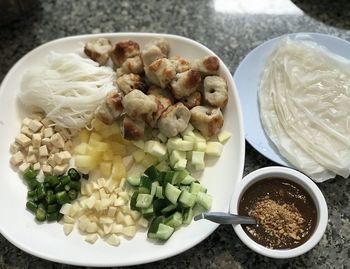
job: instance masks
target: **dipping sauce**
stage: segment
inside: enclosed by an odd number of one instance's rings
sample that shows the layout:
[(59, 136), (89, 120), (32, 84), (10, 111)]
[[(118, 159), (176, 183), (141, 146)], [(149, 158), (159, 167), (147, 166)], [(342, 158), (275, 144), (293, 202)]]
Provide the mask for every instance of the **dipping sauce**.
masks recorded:
[(317, 222), (317, 210), (314, 202), (310, 195), (299, 185), (289, 180), (280, 178), (267, 178), (259, 181), (250, 186), (244, 193), (240, 201), (238, 211), (239, 215), (248, 215), (257, 219), (257, 225), (242, 225), (243, 230), (248, 234), (248, 236), (258, 243), (266, 247), (273, 249), (290, 249), (301, 245), (308, 240), (313, 233)]

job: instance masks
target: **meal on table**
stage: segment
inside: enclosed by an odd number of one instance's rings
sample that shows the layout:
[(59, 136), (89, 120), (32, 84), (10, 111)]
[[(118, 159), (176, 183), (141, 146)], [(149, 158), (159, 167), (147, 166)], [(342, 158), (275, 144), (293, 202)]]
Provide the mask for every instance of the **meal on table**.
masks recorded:
[(21, 127), (10, 148), (12, 156), (9, 163), (21, 174), (28, 188), (26, 208), (34, 214), (36, 222), (57, 221), (63, 225), (64, 234), (69, 235), (76, 227), (88, 243), (93, 243), (100, 237), (113, 246), (119, 245), (121, 236), (131, 238), (140, 230), (147, 230), (147, 237), (152, 240), (165, 241), (180, 227), (190, 224), (194, 215), (210, 209), (213, 198), (205, 186), (194, 176), (194, 172), (204, 170), (206, 159), (221, 156), (224, 144), (232, 135), (222, 129), (224, 122), (223, 112), (228, 102), (228, 88), (225, 79), (219, 75), (220, 62), (216, 55), (190, 61), (178, 55), (172, 55), (169, 43), (164, 39), (157, 39), (142, 47), (134, 40), (123, 40), (114, 44), (105, 37), (87, 41), (83, 50), (85, 54), (51, 52), (42, 64), (27, 70), (22, 79), (19, 100), (30, 111), (22, 121)]

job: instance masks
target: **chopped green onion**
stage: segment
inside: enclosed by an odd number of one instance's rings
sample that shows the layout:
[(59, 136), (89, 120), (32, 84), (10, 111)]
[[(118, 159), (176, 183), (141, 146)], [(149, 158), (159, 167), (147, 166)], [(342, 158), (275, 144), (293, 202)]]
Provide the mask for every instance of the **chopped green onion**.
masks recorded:
[(70, 175), (71, 180), (76, 181), (80, 180), (81, 177), (79, 173), (76, 169), (72, 168), (70, 168), (67, 173), (68, 175), (69, 177)]
[(56, 198), (58, 203), (62, 205), (69, 202), (70, 200), (68, 195), (66, 191), (64, 191), (56, 193)]
[(35, 216), (37, 220), (41, 222), (44, 221), (45, 221), (46, 217), (46, 212), (44, 208), (38, 207), (36, 211), (36, 212)]

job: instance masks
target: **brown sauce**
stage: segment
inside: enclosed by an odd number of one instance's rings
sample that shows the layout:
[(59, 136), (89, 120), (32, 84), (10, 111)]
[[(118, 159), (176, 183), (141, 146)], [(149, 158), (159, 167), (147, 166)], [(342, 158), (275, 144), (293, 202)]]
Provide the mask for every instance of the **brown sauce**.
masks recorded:
[(258, 243), (266, 247), (273, 249), (290, 249), (301, 245), (308, 240), (313, 233), (317, 222), (317, 210), (314, 202), (310, 195), (299, 185), (291, 181), (280, 178), (268, 178), (259, 181), (250, 186), (244, 193), (240, 201), (238, 211), (239, 215), (248, 215), (254, 217), (257, 221), (257, 225), (242, 225), (243, 230), (247, 233), (248, 236)]

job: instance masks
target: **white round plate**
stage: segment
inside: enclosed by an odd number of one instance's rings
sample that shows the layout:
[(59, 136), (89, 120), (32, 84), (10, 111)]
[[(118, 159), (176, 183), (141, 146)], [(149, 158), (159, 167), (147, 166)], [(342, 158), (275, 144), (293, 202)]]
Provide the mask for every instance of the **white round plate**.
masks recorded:
[[(256, 150), (269, 159), (281, 165), (292, 166), (288, 161), (281, 156), (278, 150), (273, 143), (268, 137), (263, 128), (260, 119), (258, 99), (258, 91), (260, 83), (260, 78), (267, 59), (273, 50), (280, 37), (270, 40), (253, 49), (243, 60), (235, 71), (234, 78), (241, 102), (244, 122), (245, 135), (246, 139)], [(302, 33), (310, 36), (319, 44), (327, 48), (331, 51), (346, 58), (350, 58), (350, 43), (342, 39), (325, 34), (313, 33)], [(301, 33), (289, 34), (292, 36), (298, 35)]]
[[(141, 47), (156, 38), (163, 37), (169, 41), (171, 49), (171, 55), (180, 55), (190, 60), (208, 55), (215, 55), (211, 50), (192, 40), (178, 36), (161, 34), (129, 33), (105, 34), (77, 36), (64, 38), (50, 42), (39, 47), (30, 52), (14, 65), (3, 81), (0, 90), (0, 210), (1, 214), (0, 223), (0, 232), (11, 242), (18, 247), (27, 252), (45, 259), (68, 264), (91, 266), (119, 266), (141, 264), (163, 259), (180, 253), (196, 245), (212, 233), (218, 225), (205, 221), (192, 222), (189, 226), (179, 229), (165, 244), (156, 244), (147, 240), (145, 232), (140, 232), (131, 240), (122, 239), (120, 246), (113, 247), (99, 239), (96, 243), (92, 245), (84, 241), (84, 237), (75, 230), (67, 238), (63, 232), (63, 226), (57, 223), (43, 224), (36, 223), (32, 214), (25, 209), (26, 196), (27, 188), (17, 173), (11, 169), (9, 162), (10, 156), (9, 147), (20, 130), (20, 122), (25, 115), (16, 97), (19, 91), (21, 78), (24, 72), (33, 66), (42, 62), (51, 50), (63, 53), (82, 51), (82, 44), (91, 38), (104, 37), (109, 38), (113, 43), (125, 39), (131, 39), (139, 42)], [(229, 70), (221, 60), (221, 75), (226, 79), (229, 89), (229, 101), (225, 113), (225, 122), (224, 129), (232, 132), (232, 136), (225, 146), (222, 156), (214, 163), (207, 167), (202, 175), (201, 180), (213, 197), (212, 211), (228, 211), (230, 200), (236, 182), (242, 178), (245, 153), (245, 144), (242, 117), (239, 100), (235, 85)]]

